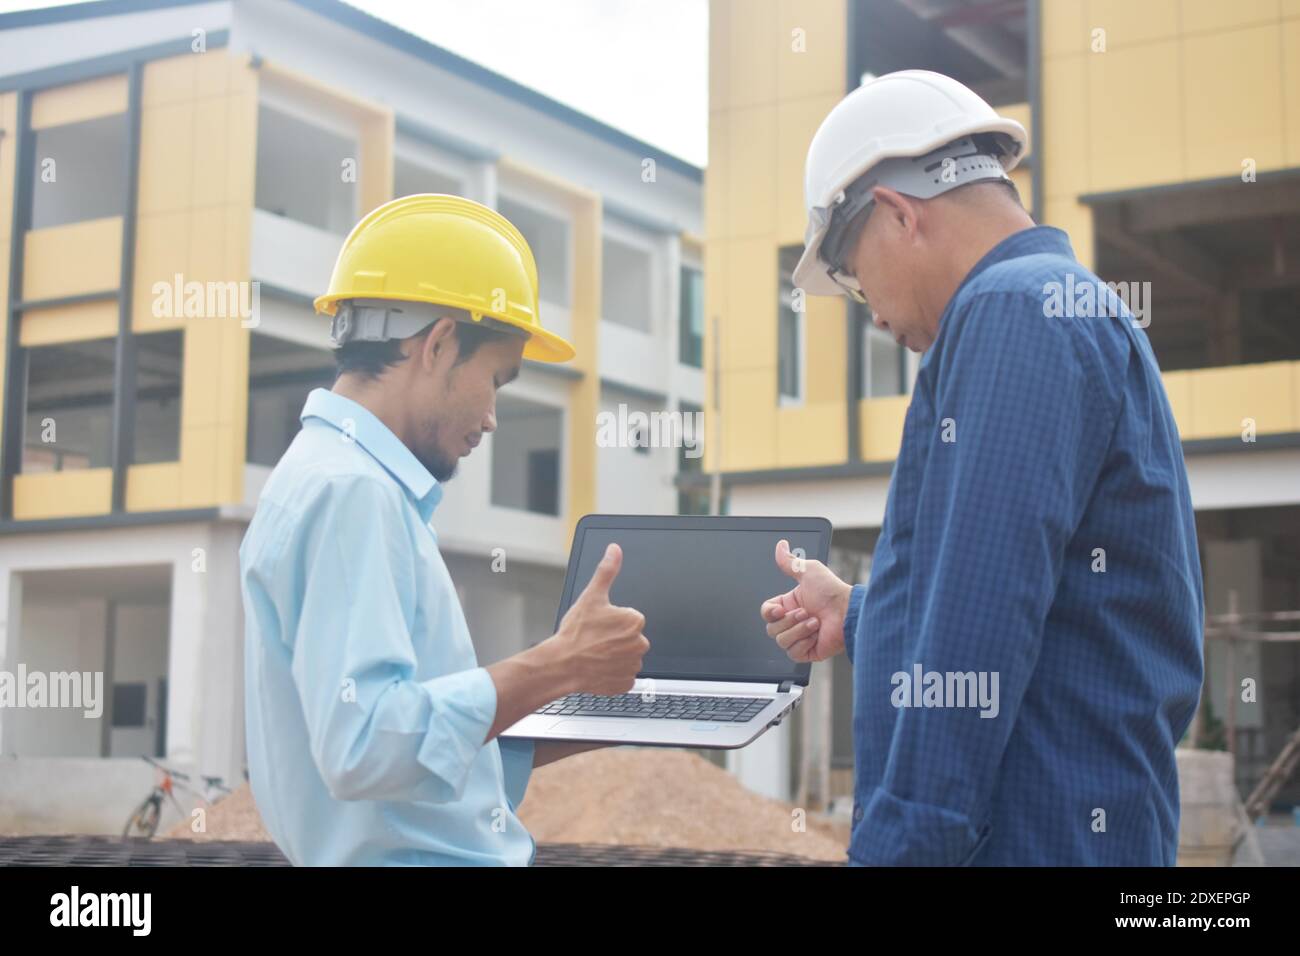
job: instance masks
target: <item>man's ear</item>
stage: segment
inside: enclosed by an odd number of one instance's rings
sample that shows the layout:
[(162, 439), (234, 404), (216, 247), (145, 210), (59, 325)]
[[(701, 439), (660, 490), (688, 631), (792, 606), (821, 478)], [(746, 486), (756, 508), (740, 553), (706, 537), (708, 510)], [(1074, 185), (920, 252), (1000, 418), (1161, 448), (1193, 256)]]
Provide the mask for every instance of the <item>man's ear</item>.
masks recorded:
[(454, 358), (458, 346), (455, 337), (455, 320), (447, 317), (442, 317), (437, 320), (429, 331), (417, 345), (417, 357), (422, 367), (431, 370), (438, 361), (446, 358), (449, 353)]
[(897, 228), (909, 235), (915, 234), (918, 224), (918, 214), (917, 201), (885, 186), (875, 186), (872, 193), (878, 207), (875, 215), (884, 215), (889, 225)]

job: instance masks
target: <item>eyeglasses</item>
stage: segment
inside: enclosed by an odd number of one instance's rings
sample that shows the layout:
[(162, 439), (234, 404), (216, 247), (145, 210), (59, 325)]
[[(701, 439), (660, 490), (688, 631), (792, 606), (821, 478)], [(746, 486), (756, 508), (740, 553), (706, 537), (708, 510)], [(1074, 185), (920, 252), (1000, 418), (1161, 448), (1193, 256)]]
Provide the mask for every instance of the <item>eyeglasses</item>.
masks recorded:
[[(844, 290), (849, 297), (860, 304), (867, 304), (867, 300), (856, 277), (844, 267), (844, 257), (855, 249), (875, 206), (875, 200), (868, 198), (862, 207), (851, 212), (841, 211), (839, 217), (832, 216), (832, 221), (822, 245), (822, 259), (829, 264), (827, 271), (831, 279)], [(843, 217), (847, 215), (847, 222)]]

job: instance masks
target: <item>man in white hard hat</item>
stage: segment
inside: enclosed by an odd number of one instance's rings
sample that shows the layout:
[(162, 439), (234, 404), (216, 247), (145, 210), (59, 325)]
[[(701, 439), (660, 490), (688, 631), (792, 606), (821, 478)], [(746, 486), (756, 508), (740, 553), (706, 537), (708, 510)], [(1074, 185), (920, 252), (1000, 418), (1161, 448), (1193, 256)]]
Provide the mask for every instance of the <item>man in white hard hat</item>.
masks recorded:
[[(806, 165), (807, 238), (794, 283), (812, 294), (846, 294), (871, 308), (873, 321), (908, 348), (923, 352), (867, 586), (848, 586), (818, 562), (793, 559), (782, 541), (776, 561), (799, 584), (761, 606), (769, 634), (797, 661), (818, 661), (845, 650), (854, 665), (855, 802), (849, 860), (858, 864), (1032, 864), (1173, 865), (1180, 813), (1174, 748), (1192, 719), (1202, 682), (1202, 583), (1193, 514), (1179, 437), (1150, 344), (1124, 303), (1076, 259), (1064, 232), (1032, 223), (1007, 175), (1025, 151), (1026, 133), (961, 84), (937, 73), (906, 71), (872, 79), (835, 106), (813, 138)], [(1062, 309), (1063, 290), (1082, 291)]]
[(554, 635), (523, 652), (485, 667), (478, 664), (469, 629), (430, 521), (459, 462), (494, 428), (497, 391), (517, 376), (524, 357), (558, 363), (574, 356), (573, 346), (540, 324), (535, 259), (520, 232), (498, 212), (466, 198), (429, 194), (398, 198), (373, 210), (349, 233), (317, 310), (330, 316), (339, 374), (332, 390), (313, 390), (302, 411), (302, 428), (269, 478), (240, 551), (246, 626), (245, 691), (250, 782), (257, 806), (276, 844), (297, 865), (526, 865), (534, 858), (535, 843), (516, 815), (533, 768), (592, 746), (498, 738), (500, 733), (540, 707), (569, 693), (615, 694), (630, 691), (648, 645), (639, 611), (610, 604), (608, 593), (622, 560), (613, 544)]

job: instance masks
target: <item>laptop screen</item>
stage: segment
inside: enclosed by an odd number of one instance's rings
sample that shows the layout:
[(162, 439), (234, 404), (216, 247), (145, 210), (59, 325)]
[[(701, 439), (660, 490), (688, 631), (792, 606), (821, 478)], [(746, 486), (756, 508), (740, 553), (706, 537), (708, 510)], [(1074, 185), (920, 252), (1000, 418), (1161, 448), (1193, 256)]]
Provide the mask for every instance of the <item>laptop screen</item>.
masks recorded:
[(640, 676), (681, 679), (742, 680), (807, 683), (810, 665), (794, 663), (767, 633), (759, 611), (763, 601), (797, 585), (777, 568), (774, 557), (776, 543), (783, 538), (809, 558), (826, 560), (830, 543), (830, 524), (823, 519), (781, 519), (674, 517), (625, 519), (624, 526), (608, 526), (618, 521), (618, 516), (587, 516), (578, 526), (560, 618), (588, 583), (609, 542), (618, 542), (623, 552), (623, 564), (609, 595), (614, 604), (636, 608), (646, 617), (644, 632), (650, 643)]

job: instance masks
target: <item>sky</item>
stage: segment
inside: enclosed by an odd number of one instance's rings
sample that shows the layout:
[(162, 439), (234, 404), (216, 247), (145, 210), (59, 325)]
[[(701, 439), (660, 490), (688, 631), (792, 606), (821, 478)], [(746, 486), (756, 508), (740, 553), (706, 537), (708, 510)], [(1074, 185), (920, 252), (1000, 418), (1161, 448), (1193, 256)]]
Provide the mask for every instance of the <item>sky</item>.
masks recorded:
[[(351, 0), (352, 5), (505, 76), (701, 167), (707, 160), (708, 38), (708, 0)], [(60, 5), (56, 0), (0, 0), (0, 12)]]

